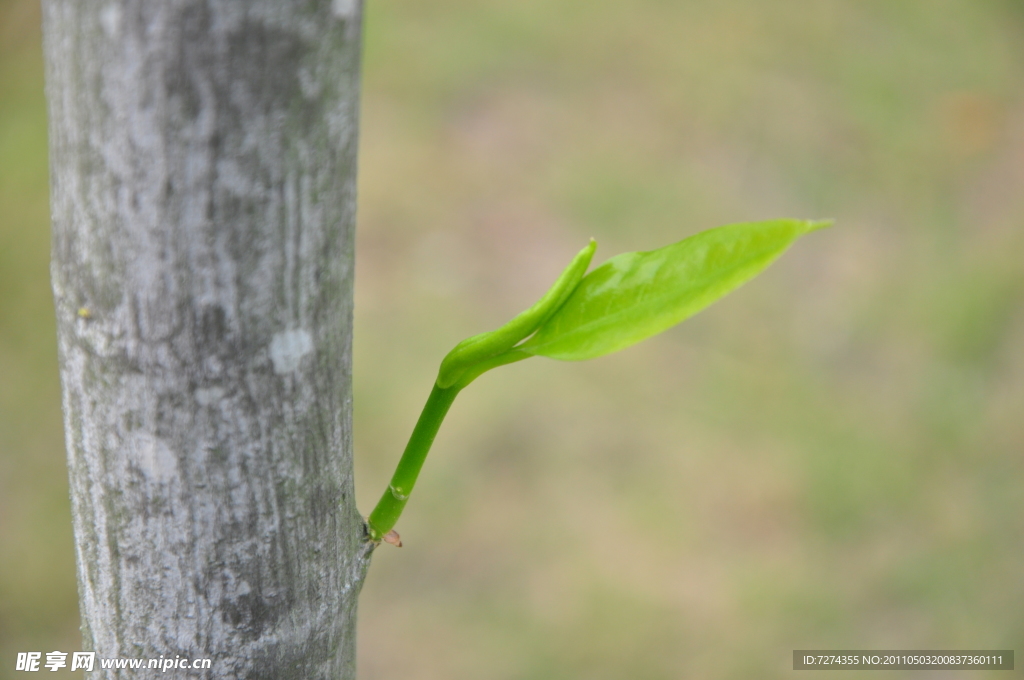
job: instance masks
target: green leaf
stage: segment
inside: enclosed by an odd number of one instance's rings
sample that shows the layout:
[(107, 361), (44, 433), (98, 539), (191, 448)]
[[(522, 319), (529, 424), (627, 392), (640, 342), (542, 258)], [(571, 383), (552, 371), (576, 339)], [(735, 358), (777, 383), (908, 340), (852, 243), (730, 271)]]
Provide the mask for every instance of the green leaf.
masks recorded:
[[(583, 278), (596, 249), (596, 241), (592, 238), (587, 246), (578, 253), (552, 286), (537, 303), (497, 330), (473, 336), (461, 342), (442, 359), (436, 383), (439, 388), (447, 388), (459, 383), (463, 386), (484, 371), (470, 371), (483, 362), (506, 352), (541, 326), (567, 299)], [(490, 367), (510, 362), (504, 359)]]
[(620, 350), (665, 330), (691, 316), (757, 275), (779, 256), (801, 235), (829, 225), (831, 221), (783, 220), (734, 224), (705, 231), (671, 245), (653, 251), (626, 253), (612, 258), (583, 278), (566, 302), (538, 328), (536, 333), (516, 350), (562, 360), (585, 360)]

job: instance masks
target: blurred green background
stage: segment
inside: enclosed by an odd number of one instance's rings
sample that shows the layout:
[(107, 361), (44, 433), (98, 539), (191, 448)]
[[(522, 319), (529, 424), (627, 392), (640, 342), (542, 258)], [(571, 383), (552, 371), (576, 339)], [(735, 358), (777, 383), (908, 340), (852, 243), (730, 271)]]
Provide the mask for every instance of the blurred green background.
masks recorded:
[[(538, 359), (490, 373), (459, 397), (399, 528), (407, 547), (379, 549), (360, 604), (359, 677), (456, 680), (789, 678), (793, 648), (1024, 649), (1024, 7), (1020, 0), (703, 1), (371, 0), (367, 8), (357, 263), (355, 378), (358, 497), (367, 512), (383, 489), (443, 356), (456, 341), (501, 323), (534, 301), (590, 235), (600, 240), (597, 262), (624, 250), (650, 249), (724, 222), (777, 217), (835, 217), (837, 225), (802, 240), (760, 279), (680, 327), (622, 353), (578, 365)], [(14, 677), (14, 651), (79, 650), (77, 601), (49, 282), (46, 129), (37, 1), (0, 0), (0, 678)]]

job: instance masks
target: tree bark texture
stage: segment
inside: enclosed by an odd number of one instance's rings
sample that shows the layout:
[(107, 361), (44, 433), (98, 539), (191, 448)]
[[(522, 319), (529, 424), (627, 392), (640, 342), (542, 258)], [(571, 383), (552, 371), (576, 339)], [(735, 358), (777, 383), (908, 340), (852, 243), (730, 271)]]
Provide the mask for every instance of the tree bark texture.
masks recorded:
[[(50, 126), (53, 238), (52, 276), (57, 316), (64, 411), (85, 649), (102, 657), (213, 659), (210, 671), (189, 671), (187, 678), (354, 678), (355, 605), (371, 552), (353, 494), (351, 447), (351, 362), (353, 263), (361, 8), (356, 0), (43, 0)], [(167, 677), (158, 670), (98, 670), (89, 677)]]

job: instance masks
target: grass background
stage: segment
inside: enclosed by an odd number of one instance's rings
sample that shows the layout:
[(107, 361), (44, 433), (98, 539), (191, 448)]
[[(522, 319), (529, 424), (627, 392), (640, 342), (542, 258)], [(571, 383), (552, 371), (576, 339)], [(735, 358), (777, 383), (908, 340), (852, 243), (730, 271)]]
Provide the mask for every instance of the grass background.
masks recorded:
[[(367, 8), (357, 263), (355, 377), (358, 497), (367, 513), (383, 488), (445, 352), (462, 337), (494, 327), (533, 302), (590, 235), (599, 238), (598, 261), (624, 250), (650, 249), (724, 222), (777, 217), (835, 217), (836, 227), (805, 238), (756, 282), (674, 330), (620, 354), (579, 365), (536, 359), (488, 374), (461, 396), (444, 426), (401, 528), (406, 548), (378, 550), (360, 605), (359, 677), (458, 680), (788, 678), (793, 648), (1024, 649), (1024, 7), (1018, 0), (707, 1), (371, 0)], [(0, 678), (12, 677), (15, 651), (80, 650), (48, 259), (46, 128), (37, 2), (0, 0)]]

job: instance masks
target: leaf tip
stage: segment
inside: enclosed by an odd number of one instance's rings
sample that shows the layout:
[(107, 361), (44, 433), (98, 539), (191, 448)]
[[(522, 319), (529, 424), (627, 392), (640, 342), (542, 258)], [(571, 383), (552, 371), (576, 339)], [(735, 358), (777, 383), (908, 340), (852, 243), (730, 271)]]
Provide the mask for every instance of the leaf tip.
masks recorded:
[(804, 233), (808, 233), (832, 226), (836, 220), (832, 218), (826, 218), (828, 219), (812, 220), (804, 220)]

